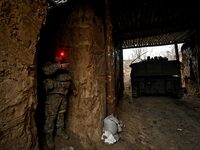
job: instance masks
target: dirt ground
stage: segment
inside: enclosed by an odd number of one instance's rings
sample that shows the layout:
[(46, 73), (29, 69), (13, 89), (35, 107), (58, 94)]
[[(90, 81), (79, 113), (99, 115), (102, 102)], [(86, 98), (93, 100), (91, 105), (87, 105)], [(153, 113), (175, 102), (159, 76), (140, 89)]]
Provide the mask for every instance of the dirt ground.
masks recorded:
[(130, 92), (126, 91), (123, 99), (119, 103), (117, 109), (118, 119), (122, 121), (127, 127), (120, 134), (120, 142), (125, 144), (126, 146), (123, 150), (148, 150), (152, 149), (159, 150), (189, 150), (191, 149), (196, 150), (200, 150), (200, 100), (194, 97), (186, 95), (181, 99), (173, 99), (169, 97), (161, 96), (163, 97), (141, 97), (134, 99), (131, 98)]
[[(133, 100), (129, 91), (125, 91), (124, 97), (119, 102), (117, 108), (117, 118), (126, 126), (123, 131), (119, 133), (120, 139), (118, 142), (112, 145), (107, 145), (100, 143), (98, 147), (93, 149), (102, 150), (200, 150), (200, 99), (187, 95), (181, 99), (172, 99), (172, 98), (163, 96), (159, 97), (140, 97)], [(66, 145), (73, 146), (75, 150), (80, 150), (85, 148), (80, 146), (78, 137), (73, 136), (73, 133), (71, 133), (71, 137), (67, 142), (63, 141), (60, 137), (55, 137), (56, 150), (62, 150)]]
[[(94, 147), (94, 150), (199, 150), (200, 148), (200, 99), (194, 96), (188, 95), (184, 95), (184, 97), (180, 99), (174, 99), (170, 97), (162, 96), (157, 97), (149, 96), (143, 96), (133, 99), (131, 96), (130, 74), (126, 71), (124, 75), (125, 86), (124, 97), (120, 99), (117, 105), (116, 114), (117, 118), (126, 126), (119, 134), (120, 140), (116, 143), (112, 145), (107, 145), (100, 142), (97, 147)], [(84, 150), (84, 148), (80, 146), (80, 139), (74, 136), (71, 132), (71, 138), (67, 141), (63, 141), (60, 137), (55, 137), (56, 150), (64, 150), (65, 145), (72, 146), (76, 150)], [(44, 147), (41, 149), (46, 149), (44, 144)]]
[(129, 74), (125, 75), (125, 87), (124, 96), (119, 102), (117, 106), (117, 118), (123, 122), (126, 126), (121, 133), (119, 133), (120, 138), (119, 142), (113, 145), (105, 147), (100, 148), (100, 150), (199, 150), (200, 148), (200, 99), (194, 96), (188, 95), (184, 95), (184, 97), (180, 99), (174, 99), (170, 97), (162, 96), (157, 97), (151, 96), (143, 96), (133, 99), (131, 96), (131, 88)]

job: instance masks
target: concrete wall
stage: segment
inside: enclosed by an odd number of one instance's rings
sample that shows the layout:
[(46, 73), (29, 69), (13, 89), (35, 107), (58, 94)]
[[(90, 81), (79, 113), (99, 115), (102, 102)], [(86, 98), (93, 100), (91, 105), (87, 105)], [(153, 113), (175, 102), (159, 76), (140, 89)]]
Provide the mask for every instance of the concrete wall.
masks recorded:
[(42, 23), (44, 23), (46, 14), (47, 4), (46, 0), (36, 0), (32, 1), (28, 0), (19, 0), (15, 1), (11, 0), (1, 0), (0, 3), (0, 61), (0, 117), (0, 145), (1, 149), (16, 149), (14, 150), (23, 149), (38, 149), (37, 130), (34, 119), (34, 113), (37, 106), (37, 96), (35, 75), (36, 64), (34, 64), (35, 55), (36, 51), (36, 46), (38, 39)]

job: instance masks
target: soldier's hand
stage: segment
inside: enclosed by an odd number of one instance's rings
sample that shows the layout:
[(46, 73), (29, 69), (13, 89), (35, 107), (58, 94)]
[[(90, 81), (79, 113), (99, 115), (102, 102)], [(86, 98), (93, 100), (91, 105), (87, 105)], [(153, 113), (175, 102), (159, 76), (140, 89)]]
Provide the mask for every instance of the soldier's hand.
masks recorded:
[(73, 92), (74, 96), (77, 95), (77, 91), (75, 89)]
[(68, 69), (69, 63), (63, 63), (61, 64), (62, 68), (63, 69)]

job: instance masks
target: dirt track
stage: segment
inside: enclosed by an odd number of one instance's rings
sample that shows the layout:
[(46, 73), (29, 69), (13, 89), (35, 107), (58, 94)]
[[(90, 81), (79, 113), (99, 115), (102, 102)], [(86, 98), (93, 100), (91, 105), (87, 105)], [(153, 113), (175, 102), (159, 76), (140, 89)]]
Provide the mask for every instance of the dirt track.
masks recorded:
[[(119, 102), (117, 108), (117, 117), (126, 126), (123, 131), (119, 133), (120, 139), (118, 142), (113, 145), (108, 145), (100, 143), (98, 145), (94, 150), (199, 150), (200, 148), (200, 99), (187, 96), (181, 99), (173, 99), (169, 97), (141, 97), (134, 99), (131, 98), (131, 93), (126, 91), (123, 98)], [(79, 139), (74, 139), (72, 138), (66, 142), (68, 143), (60, 142), (63, 140), (57, 137), (55, 139), (57, 146), (59, 150), (65, 145), (72, 145), (76, 150), (80, 150), (85, 149), (79, 146)], [(62, 143), (62, 147), (60, 144)]]
[(124, 96), (119, 102), (117, 106), (117, 117), (126, 126), (121, 133), (119, 133), (120, 138), (119, 142), (113, 145), (105, 146), (98, 149), (103, 150), (200, 150), (200, 98), (188, 95), (184, 95), (184, 97), (180, 99), (174, 99), (170, 97), (162, 96), (160, 97), (144, 96), (132, 99), (131, 94), (130, 71), (131, 71), (127, 64), (131, 63), (126, 61), (124, 72), (124, 77), (125, 87)]
[(184, 98), (179, 100), (166, 97), (142, 97), (135, 99), (134, 98), (132, 102), (128, 101), (128, 97), (119, 103), (118, 114), (118, 119), (123, 121), (123, 123), (127, 126), (120, 135), (120, 136), (125, 143), (127, 143), (127, 149), (149, 149), (164, 150), (172, 149), (176, 150), (179, 149), (186, 150), (193, 149), (197, 150), (200, 149), (200, 108), (200, 104), (196, 105), (192, 103), (192, 99)]
[(120, 134), (120, 141), (113, 145), (101, 148), (101, 150), (164, 150), (200, 150), (200, 99), (190, 96), (185, 96), (181, 99), (175, 99), (168, 97), (163, 96), (161, 97), (141, 97), (133, 99), (132, 100), (129, 85), (126, 85), (126, 88), (123, 99), (118, 103), (117, 110), (118, 119), (122, 121), (126, 126)]

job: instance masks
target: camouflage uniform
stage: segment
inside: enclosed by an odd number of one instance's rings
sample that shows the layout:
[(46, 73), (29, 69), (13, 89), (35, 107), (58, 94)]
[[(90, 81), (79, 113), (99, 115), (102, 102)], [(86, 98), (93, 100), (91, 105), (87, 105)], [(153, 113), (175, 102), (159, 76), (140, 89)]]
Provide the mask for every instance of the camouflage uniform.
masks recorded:
[(71, 76), (67, 70), (62, 69), (62, 68), (61, 64), (48, 62), (46, 63), (45, 63), (42, 69), (45, 74), (48, 78), (43, 81), (45, 82), (43, 82), (45, 86), (47, 94), (47, 99), (45, 103), (45, 115), (46, 119), (44, 127), (44, 132), (47, 133), (53, 132), (54, 128), (54, 123), (56, 118), (57, 118), (56, 123), (57, 128), (62, 127), (64, 127), (64, 113), (66, 112), (67, 102), (66, 96), (69, 91), (69, 89), (72, 90), (76, 90), (76, 89), (72, 81), (72, 80)]

